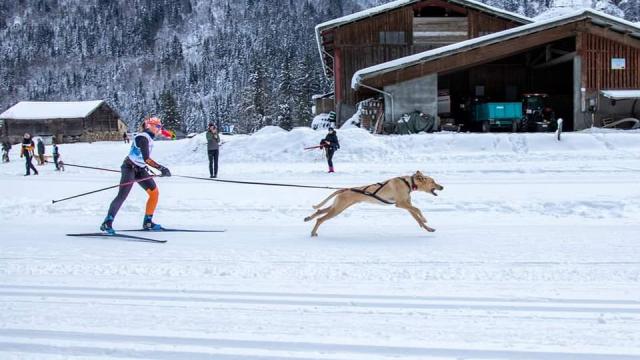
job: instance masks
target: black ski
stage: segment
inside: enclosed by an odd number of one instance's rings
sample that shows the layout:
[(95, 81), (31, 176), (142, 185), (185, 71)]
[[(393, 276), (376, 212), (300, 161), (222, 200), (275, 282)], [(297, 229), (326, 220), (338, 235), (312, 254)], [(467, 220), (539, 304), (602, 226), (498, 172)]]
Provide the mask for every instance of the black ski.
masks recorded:
[(166, 243), (166, 240), (153, 239), (144, 237), (122, 234), (108, 234), (100, 232), (98, 233), (86, 233), (66, 234), (67, 236), (78, 237), (97, 237), (114, 238), (122, 240), (133, 241), (145, 242), (162, 243)]
[(225, 232), (226, 230), (227, 229), (211, 230), (189, 229), (164, 228), (158, 230), (136, 229), (120, 230), (118, 231), (131, 232), (178, 232), (199, 233), (210, 233)]

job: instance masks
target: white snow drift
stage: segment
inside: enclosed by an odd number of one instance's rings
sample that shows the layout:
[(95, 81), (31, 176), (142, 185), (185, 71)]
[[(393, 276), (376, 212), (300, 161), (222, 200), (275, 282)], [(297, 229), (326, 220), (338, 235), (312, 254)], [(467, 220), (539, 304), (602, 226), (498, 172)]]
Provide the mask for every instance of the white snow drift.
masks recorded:
[[(220, 178), (336, 187), (368, 184), (421, 169), (446, 187), (439, 195), (413, 194), (414, 205), (422, 209), (436, 233), (425, 233), (405, 211), (390, 206), (358, 205), (322, 226), (319, 238), (309, 238), (311, 224), (301, 221), (330, 190), (240, 185), (175, 177), (157, 179), (161, 196), (154, 220), (164, 226), (228, 230), (220, 234), (154, 233), (142, 235), (169, 240), (165, 245), (102, 239), (65, 237), (66, 232), (96, 232), (116, 191), (111, 190), (55, 204), (50, 201), (119, 183), (119, 174), (71, 167), (58, 174), (51, 165), (39, 168), (41, 176), (23, 177), (24, 166), (14, 146), (11, 163), (0, 166), (0, 358), (5, 359), (364, 359), (631, 359), (640, 357), (640, 224), (640, 145), (638, 132), (592, 131), (565, 134), (560, 143), (550, 134), (468, 134), (444, 133), (403, 136), (373, 136), (357, 128), (338, 132), (342, 147), (335, 156), (337, 174), (327, 174), (321, 150), (302, 151), (302, 147), (316, 145), (326, 132), (299, 128), (289, 132), (269, 127), (251, 136), (226, 136), (221, 151)], [(201, 134), (193, 139), (157, 142), (153, 156), (175, 174), (208, 176), (205, 140)], [(60, 145), (61, 157), (68, 163), (118, 168), (129, 147), (119, 142)], [(115, 220), (116, 230), (141, 226), (146, 193), (135, 187)]]

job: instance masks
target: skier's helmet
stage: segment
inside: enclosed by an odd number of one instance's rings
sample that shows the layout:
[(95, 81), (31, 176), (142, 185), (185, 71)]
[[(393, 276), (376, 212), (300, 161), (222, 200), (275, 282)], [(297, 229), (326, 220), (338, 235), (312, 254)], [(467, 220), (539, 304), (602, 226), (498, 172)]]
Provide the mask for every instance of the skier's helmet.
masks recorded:
[(161, 129), (163, 126), (161, 121), (160, 118), (156, 117), (151, 117), (144, 120), (145, 128), (157, 127), (155, 128)]
[(153, 128), (157, 129), (158, 133), (166, 138), (171, 138), (169, 139), (175, 138), (175, 136), (172, 132), (165, 129), (160, 118), (156, 117), (151, 117), (146, 119), (145, 118), (144, 125), (145, 123), (145, 128), (150, 129), (148, 128)]

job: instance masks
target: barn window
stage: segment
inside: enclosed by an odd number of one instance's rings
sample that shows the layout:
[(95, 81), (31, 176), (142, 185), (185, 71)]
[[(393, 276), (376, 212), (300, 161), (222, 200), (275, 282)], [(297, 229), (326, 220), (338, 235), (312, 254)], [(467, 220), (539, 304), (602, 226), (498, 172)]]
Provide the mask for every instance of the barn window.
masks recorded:
[(406, 33), (401, 31), (385, 31), (379, 33), (379, 38), (380, 44), (397, 45), (406, 45)]

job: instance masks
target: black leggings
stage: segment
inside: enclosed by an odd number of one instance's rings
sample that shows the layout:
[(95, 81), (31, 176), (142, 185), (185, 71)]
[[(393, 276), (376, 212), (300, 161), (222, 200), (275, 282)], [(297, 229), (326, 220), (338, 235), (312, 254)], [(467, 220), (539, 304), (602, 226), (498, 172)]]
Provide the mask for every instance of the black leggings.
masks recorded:
[(208, 150), (209, 167), (209, 171), (211, 176), (217, 176), (218, 170), (218, 163), (219, 151), (220, 150), (217, 149), (213, 150)]
[(38, 174), (38, 172), (32, 163), (32, 160), (33, 156), (31, 156), (27, 154), (26, 156), (25, 154), (25, 159), (26, 175), (30, 175), (30, 170), (33, 170), (35, 174)]
[[(151, 176), (145, 168), (141, 168), (126, 161), (121, 165), (121, 177), (120, 184), (129, 183), (126, 185), (120, 186), (118, 194), (112, 202), (109, 208), (108, 215), (114, 218), (127, 197), (134, 183), (131, 181), (144, 178)], [(139, 185), (145, 190), (153, 190), (157, 187), (152, 177), (138, 182)]]
[(333, 164), (332, 159), (335, 152), (335, 150), (329, 147), (329, 148), (326, 149), (326, 154), (328, 165), (329, 167), (333, 167)]

